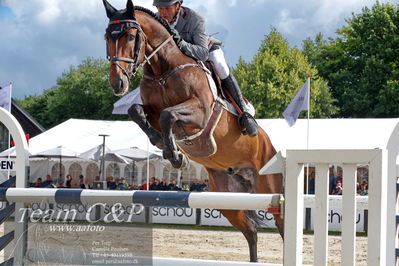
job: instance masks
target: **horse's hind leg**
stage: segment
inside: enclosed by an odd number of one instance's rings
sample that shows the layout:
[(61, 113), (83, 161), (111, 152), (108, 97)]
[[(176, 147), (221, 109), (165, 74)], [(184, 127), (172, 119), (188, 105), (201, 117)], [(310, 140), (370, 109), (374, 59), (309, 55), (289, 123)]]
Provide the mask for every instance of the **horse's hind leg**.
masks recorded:
[[(221, 210), (221, 212), (229, 221), (235, 228), (242, 232), (246, 239), (248, 243), (250, 258), (250, 262), (257, 262), (257, 236), (256, 223), (245, 211), (241, 210)], [(218, 170), (220, 171), (212, 170), (208, 169), (210, 184), (211, 191), (222, 192), (251, 192), (251, 185), (249, 181), (239, 175), (233, 174), (229, 174), (228, 171)]]
[(229, 221), (235, 228), (242, 232), (246, 239), (248, 243), (250, 259), (250, 262), (257, 262), (257, 234), (256, 225), (255, 221), (249, 218), (243, 210), (221, 210), (221, 212)]
[[(263, 193), (282, 194), (283, 192), (283, 176), (280, 174), (272, 174), (268, 175), (255, 175), (255, 180), (253, 188), (255, 193)], [(284, 222), (283, 218), (280, 214), (276, 214), (274, 215), (273, 215), (275, 220), (276, 226), (282, 238), (284, 239)]]
[(143, 106), (139, 104), (134, 104), (129, 108), (128, 113), (132, 120), (142, 129), (144, 133), (148, 136), (151, 143), (156, 146), (160, 149), (163, 150), (164, 146), (162, 138), (161, 133), (152, 127), (146, 117)]

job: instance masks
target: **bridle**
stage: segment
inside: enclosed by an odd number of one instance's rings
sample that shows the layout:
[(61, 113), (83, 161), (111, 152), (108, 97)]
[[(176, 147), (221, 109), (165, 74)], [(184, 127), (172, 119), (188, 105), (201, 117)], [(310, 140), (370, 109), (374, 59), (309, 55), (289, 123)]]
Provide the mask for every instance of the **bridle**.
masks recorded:
[[(165, 40), (147, 57), (144, 52), (144, 61), (138, 64), (139, 57), (142, 47), (141, 42), (143, 36), (145, 44), (147, 42), (147, 38), (139, 23), (135, 20), (116, 20), (114, 21), (110, 21), (107, 28), (105, 38), (110, 37), (115, 40), (115, 56), (110, 57), (109, 52), (108, 41), (106, 40), (107, 48), (106, 46), (107, 58), (111, 64), (116, 66), (121, 69), (123, 73), (127, 78), (130, 84), (130, 78), (142, 67), (147, 63), (150, 64), (150, 59), (165, 45), (174, 37), (171, 35)], [(124, 35), (126, 31), (133, 28), (137, 30), (137, 34), (135, 38), (135, 44), (132, 58), (125, 57), (121, 57), (117, 56), (118, 46), (118, 41), (120, 37)], [(123, 23), (122, 25), (123, 31), (119, 32), (117, 36), (113, 38), (110, 31), (110, 26)], [(124, 62), (129, 63), (125, 69), (120, 64), (120, 62)]]

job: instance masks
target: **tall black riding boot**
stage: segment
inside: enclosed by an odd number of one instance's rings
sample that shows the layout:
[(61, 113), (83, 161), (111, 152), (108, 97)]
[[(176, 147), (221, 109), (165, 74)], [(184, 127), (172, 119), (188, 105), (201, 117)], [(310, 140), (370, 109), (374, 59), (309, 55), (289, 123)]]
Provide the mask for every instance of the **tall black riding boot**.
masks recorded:
[(252, 137), (256, 136), (258, 133), (258, 126), (256, 121), (250, 113), (249, 113), (241, 94), (240, 89), (236, 80), (232, 74), (230, 74), (226, 79), (222, 80), (222, 84), (228, 91), (231, 95), (242, 111), (243, 113), (238, 119), (239, 124), (241, 128), (243, 134), (246, 135), (246, 134)]

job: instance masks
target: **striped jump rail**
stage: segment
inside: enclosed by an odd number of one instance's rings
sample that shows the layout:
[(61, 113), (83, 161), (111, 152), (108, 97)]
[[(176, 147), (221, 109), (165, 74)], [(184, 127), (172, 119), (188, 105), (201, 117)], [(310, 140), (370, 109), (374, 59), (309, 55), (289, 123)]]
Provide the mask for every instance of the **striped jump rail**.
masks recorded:
[(226, 209), (235, 210), (272, 210), (275, 214), (280, 209), (280, 205), (282, 201), (282, 195), (278, 194), (261, 194), (222, 192), (196, 192), (174, 191), (146, 191), (134, 190), (130, 191), (108, 190), (76, 189), (69, 189), (61, 188), (57, 189), (45, 188), (0, 188), (0, 201), (15, 202), (46, 203), (93, 204), (102, 203), (111, 205), (118, 204), (125, 206), (130, 206), (133, 204), (141, 204), (147, 207), (174, 207)]

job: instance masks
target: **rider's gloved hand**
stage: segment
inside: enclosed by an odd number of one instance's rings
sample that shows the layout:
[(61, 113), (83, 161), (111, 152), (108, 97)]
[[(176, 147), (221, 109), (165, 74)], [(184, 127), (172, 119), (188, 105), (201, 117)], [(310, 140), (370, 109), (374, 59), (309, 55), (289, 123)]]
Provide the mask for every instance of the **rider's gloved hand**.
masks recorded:
[(181, 48), (182, 43), (183, 39), (181, 38), (179, 33), (176, 29), (172, 29), (173, 34), (173, 38), (178, 47)]

